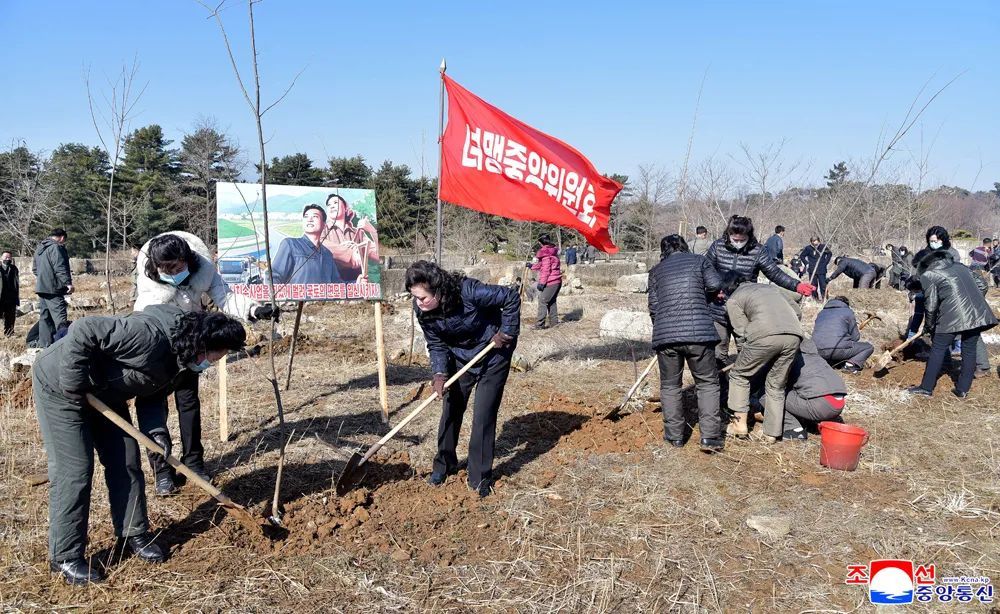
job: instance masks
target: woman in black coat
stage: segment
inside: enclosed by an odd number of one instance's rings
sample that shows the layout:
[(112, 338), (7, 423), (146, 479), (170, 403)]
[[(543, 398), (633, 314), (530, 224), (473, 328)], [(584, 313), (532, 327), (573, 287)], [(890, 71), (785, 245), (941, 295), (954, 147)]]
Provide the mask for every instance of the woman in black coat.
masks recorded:
[[(418, 260), (406, 270), (406, 289), (412, 294), (416, 316), (424, 334), (430, 355), (434, 389), (444, 400), (438, 435), (438, 449), (429, 483), (440, 486), (458, 467), (456, 449), (462, 422), (472, 391), (476, 387), (468, 461), (468, 485), (482, 497), (488, 496), (491, 489), (497, 416), (519, 331), (521, 302), (518, 290), (504, 286), (486, 284), (458, 273), (449, 273), (434, 263)], [(455, 386), (445, 391), (446, 381), (493, 341), (495, 349), (460, 378)]]
[(724, 442), (721, 423), (719, 378), (714, 353), (719, 338), (709, 308), (709, 297), (715, 297), (721, 288), (722, 279), (705, 257), (690, 253), (684, 238), (674, 234), (661, 239), (661, 261), (649, 272), (648, 307), (653, 324), (652, 345), (658, 354), (665, 439), (676, 447), (683, 447), (685, 422), (681, 399), (681, 385), (684, 363), (688, 364), (696, 383), (702, 451), (722, 452)]
[(960, 376), (953, 393), (960, 398), (965, 398), (970, 390), (976, 368), (976, 352), (981, 332), (996, 326), (997, 319), (986, 301), (971, 271), (956, 261), (950, 249), (942, 244), (920, 252), (913, 258), (924, 296), (924, 332), (932, 337), (932, 346), (921, 384), (907, 389), (908, 393), (931, 397), (948, 351), (956, 339), (961, 339), (962, 366)]

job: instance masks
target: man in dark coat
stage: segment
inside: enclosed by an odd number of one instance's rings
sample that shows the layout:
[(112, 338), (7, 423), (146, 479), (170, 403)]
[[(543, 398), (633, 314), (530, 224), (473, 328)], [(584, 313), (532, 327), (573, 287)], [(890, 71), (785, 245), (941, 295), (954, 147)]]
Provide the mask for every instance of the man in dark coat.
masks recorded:
[(574, 245), (570, 245), (565, 251), (566, 264), (568, 266), (577, 264), (578, 256), (578, 248)]
[(3, 329), (5, 337), (13, 335), (16, 316), (16, 308), (20, 305), (19, 292), (19, 271), (13, 261), (12, 252), (4, 251), (0, 256), (0, 312), (3, 318)]
[(812, 339), (820, 356), (833, 366), (842, 365), (843, 370), (850, 373), (857, 373), (862, 370), (866, 361), (874, 352), (874, 345), (860, 340), (860, 333), (854, 312), (850, 307), (848, 299), (843, 296), (837, 296), (828, 301), (816, 318)]
[(810, 244), (803, 248), (798, 257), (806, 268), (806, 280), (815, 285), (816, 289), (812, 296), (818, 300), (824, 300), (826, 292), (828, 266), (833, 255), (825, 244), (821, 243), (819, 237), (813, 236), (810, 240)]
[(947, 246), (934, 246), (917, 254), (914, 259), (916, 269), (924, 295), (924, 332), (932, 337), (932, 346), (921, 384), (907, 389), (911, 394), (931, 396), (949, 350), (956, 338), (961, 338), (961, 373), (953, 393), (960, 398), (966, 398), (976, 372), (976, 354), (981, 332), (996, 326), (997, 320), (976, 283), (973, 273), (965, 266), (957, 262)]
[(785, 230), (784, 226), (780, 225), (775, 227), (774, 234), (768, 238), (765, 244), (765, 248), (769, 254), (776, 262), (781, 263), (783, 262), (783, 237)]
[(871, 264), (858, 259), (845, 256), (839, 256), (833, 261), (837, 267), (827, 280), (831, 282), (840, 275), (844, 274), (853, 280), (853, 288), (871, 288), (877, 274), (876, 268)]
[(67, 307), (65, 296), (73, 293), (73, 287), (68, 255), (64, 246), (66, 239), (66, 231), (60, 228), (55, 228), (50, 236), (39, 243), (35, 251), (32, 268), (36, 278), (35, 292), (38, 297), (39, 309), (39, 335), (37, 347), (44, 348), (52, 344), (55, 336), (59, 330), (68, 326)]
[(326, 211), (317, 204), (310, 204), (303, 209), (303, 236), (298, 238), (289, 237), (282, 240), (272, 263), (272, 279), (274, 284), (312, 284), (343, 283), (332, 254), (322, 245), (323, 235), (326, 229)]
[(721, 288), (721, 278), (705, 257), (690, 253), (684, 239), (675, 233), (661, 239), (661, 261), (649, 271), (648, 307), (653, 324), (652, 345), (658, 354), (661, 388), (660, 392), (664, 426), (664, 439), (677, 448), (684, 445), (685, 421), (681, 398), (681, 386), (684, 363), (688, 365), (696, 384), (702, 451), (720, 452), (724, 444), (721, 421), (719, 381), (714, 349), (719, 340), (708, 304), (708, 296), (715, 296)]

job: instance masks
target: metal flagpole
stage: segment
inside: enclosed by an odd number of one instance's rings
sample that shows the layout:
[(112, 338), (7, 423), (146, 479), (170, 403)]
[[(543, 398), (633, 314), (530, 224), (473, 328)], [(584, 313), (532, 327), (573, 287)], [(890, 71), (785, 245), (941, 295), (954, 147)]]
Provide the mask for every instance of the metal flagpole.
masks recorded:
[(436, 213), (436, 229), (435, 260), (438, 265), (442, 265), (443, 231), (443, 220), (441, 194), (441, 181), (443, 158), (443, 142), (444, 116), (445, 110), (444, 105), (445, 91), (444, 74), (447, 68), (446, 62), (443, 57), (439, 68), (441, 77), (439, 104), (439, 133), (438, 137), (439, 155), (437, 196)]

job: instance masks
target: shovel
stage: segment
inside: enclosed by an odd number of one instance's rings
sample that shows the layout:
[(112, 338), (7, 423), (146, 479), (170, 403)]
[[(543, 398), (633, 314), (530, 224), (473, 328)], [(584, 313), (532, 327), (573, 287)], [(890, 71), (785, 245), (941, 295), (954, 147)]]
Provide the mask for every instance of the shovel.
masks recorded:
[(862, 330), (869, 323), (873, 320), (877, 319), (881, 321), (883, 319), (876, 314), (866, 314), (867, 316), (865, 320), (858, 326), (859, 330)]
[(619, 405), (607, 413), (603, 419), (609, 420), (614, 419), (626, 405), (631, 398), (636, 392), (647, 377), (658, 360), (658, 356), (654, 355), (651, 359), (648, 364), (628, 391)]
[[(363, 467), (376, 453), (404, 427), (440, 396), (435, 391), (388, 433), (372, 446), (362, 455), (360, 449), (354, 452), (336, 483), (336, 492), (338, 496), (343, 496), (357, 485), (364, 476)], [(485, 348), (450, 378), (445, 383), (445, 390), (453, 384), (473, 366), (497, 346), (491, 341)]]
[(264, 531), (263, 519), (254, 518), (247, 509), (233, 501), (212, 484), (199, 476), (173, 456), (164, 455), (164, 450), (151, 439), (142, 433), (134, 426), (92, 394), (86, 393), (86, 399), (89, 405), (94, 408), (129, 435), (138, 441), (141, 446), (151, 452), (165, 456), (167, 463), (173, 467), (189, 480), (214, 498), (247, 529), (262, 535)]
[(921, 326), (913, 337), (905, 341), (892, 350), (884, 352), (875, 363), (875, 372), (882, 371), (891, 363), (893, 356), (899, 353), (920, 337), (923, 332), (923, 326)]

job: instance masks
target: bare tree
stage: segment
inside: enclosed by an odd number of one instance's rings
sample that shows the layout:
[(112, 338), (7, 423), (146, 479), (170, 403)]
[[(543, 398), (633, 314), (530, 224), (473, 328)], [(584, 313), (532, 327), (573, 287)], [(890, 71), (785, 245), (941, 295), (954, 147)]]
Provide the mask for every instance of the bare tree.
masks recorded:
[(0, 234), (5, 235), (16, 244), (12, 248), (23, 254), (31, 252), (32, 242), (31, 231), (57, 215), (57, 208), (51, 198), (52, 184), (46, 180), (48, 172), (42, 154), (30, 152), (24, 143), (12, 142), (8, 150), (0, 153), (0, 204), (2, 208), (0, 215), (0, 222), (4, 230)]
[[(116, 312), (111, 280), (111, 238), (115, 217), (113, 199), (116, 171), (124, 148), (126, 137), (129, 132), (135, 108), (145, 89), (145, 84), (136, 91), (136, 76), (138, 72), (138, 61), (135, 57), (130, 65), (123, 65), (121, 71), (115, 81), (107, 80), (107, 89), (103, 95), (103, 104), (96, 106), (88, 70), (84, 76), (91, 119), (101, 145), (110, 162), (110, 175), (106, 203), (105, 275), (107, 284), (108, 304), (113, 314)], [(129, 217), (123, 208), (122, 221), (127, 224)], [(122, 232), (127, 235), (127, 227)]]
[[(266, 262), (269, 273), (272, 267), (266, 186), (267, 170), (263, 124), (263, 117), (288, 95), (302, 71), (295, 76), (282, 94), (265, 108), (261, 101), (261, 85), (255, 34), (254, 15), (254, 5), (262, 0), (247, 0), (250, 52), (250, 57), (253, 79), (249, 87), (241, 74), (221, 16), (225, 1), (213, 7), (198, 1), (209, 13), (209, 17), (215, 20), (221, 34), (230, 63), (239, 87), (248, 106), (256, 126), (259, 155), (259, 168)], [(272, 504), (272, 518), (280, 519), (279, 499), (286, 445), (284, 412), (278, 379), (273, 341), (276, 323), (271, 322), (272, 333), (268, 340), (271, 372), (269, 377), (275, 399), (279, 422), (280, 443), (278, 465)], [(278, 309), (275, 299), (275, 291), (272, 277), (268, 273), (266, 277), (273, 308)]]

